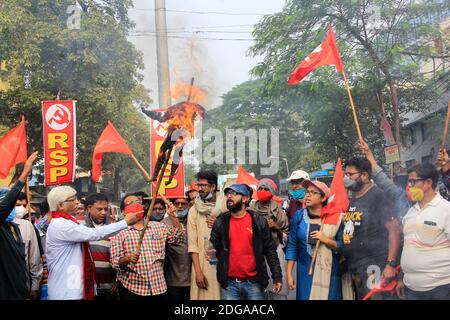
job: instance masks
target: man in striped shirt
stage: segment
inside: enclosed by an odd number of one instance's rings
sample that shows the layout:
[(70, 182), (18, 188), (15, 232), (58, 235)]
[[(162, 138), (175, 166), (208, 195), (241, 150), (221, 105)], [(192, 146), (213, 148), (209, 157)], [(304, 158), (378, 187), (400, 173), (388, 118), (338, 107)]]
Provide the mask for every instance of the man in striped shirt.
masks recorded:
[[(102, 239), (102, 240), (90, 242), (93, 258), (95, 265), (96, 273), (97, 293), (96, 300), (115, 300), (116, 296), (111, 291), (116, 278), (116, 272), (112, 267), (110, 261), (110, 251), (111, 245), (109, 239)], [(108, 199), (106, 195), (99, 193), (95, 193), (87, 196), (86, 199), (87, 214), (85, 218), (85, 225), (90, 228), (97, 228), (109, 224), (110, 220), (108, 214)]]

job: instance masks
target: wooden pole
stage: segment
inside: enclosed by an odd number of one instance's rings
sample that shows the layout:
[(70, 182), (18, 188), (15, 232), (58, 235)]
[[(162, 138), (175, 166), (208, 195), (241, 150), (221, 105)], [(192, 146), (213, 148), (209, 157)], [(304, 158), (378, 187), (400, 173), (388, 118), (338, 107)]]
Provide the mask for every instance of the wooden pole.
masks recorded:
[(189, 93), (187, 98), (187, 102), (189, 102), (191, 98), (192, 94), (193, 87), (194, 81), (194, 77), (191, 78)]
[[(320, 241), (318, 240), (316, 244), (315, 249), (313, 253), (311, 264), (309, 270), (308, 275), (311, 276), (313, 272), (313, 265), (314, 265), (317, 254), (318, 249), (320, 245)], [(321, 232), (323, 229), (323, 220), (321, 225), (320, 230)]]
[(27, 175), (26, 180), (26, 189), (27, 203), (28, 215), (28, 219), (31, 223), (32, 222), (31, 217), (31, 206), (30, 201), (31, 199), (29, 187), (29, 178)]
[(344, 69), (343, 72), (342, 71), (344, 81), (347, 91), (350, 102), (352, 108), (355, 124), (357, 131), (359, 140), (363, 140), (359, 123), (356, 112), (356, 110), (351, 93), (351, 92), (346, 76)]
[(444, 128), (443, 137), (441, 146), (441, 150), (446, 150), (446, 145), (448, 133), (449, 122), (450, 116), (450, 99), (448, 102), (448, 106), (447, 115)]
[(145, 169), (136, 158), (132, 152), (130, 156), (134, 162), (145, 176), (148, 182), (149, 181), (151, 180), (150, 174), (149, 176), (148, 172)]
[(147, 212), (143, 229), (140, 234), (140, 235), (136, 252), (138, 254), (140, 254), (143, 238), (147, 228), (153, 209), (156, 199), (164, 174), (166, 168), (169, 161), (169, 158), (172, 151), (172, 149), (170, 149), (166, 151), (166, 161), (164, 162), (162, 167), (159, 173), (156, 188), (154, 188), (152, 196), (152, 200), (149, 208)]

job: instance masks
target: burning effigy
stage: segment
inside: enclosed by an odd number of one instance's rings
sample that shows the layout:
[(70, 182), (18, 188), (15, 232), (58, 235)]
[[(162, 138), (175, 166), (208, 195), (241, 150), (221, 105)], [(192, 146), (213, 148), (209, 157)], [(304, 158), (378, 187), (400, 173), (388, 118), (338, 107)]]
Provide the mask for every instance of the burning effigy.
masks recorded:
[(170, 184), (177, 171), (181, 157), (183, 152), (183, 148), (186, 143), (194, 134), (195, 121), (198, 117), (203, 118), (206, 109), (197, 103), (188, 101), (184, 101), (168, 107), (164, 114), (142, 108), (142, 112), (151, 118), (160, 122), (168, 124), (167, 131), (167, 135), (160, 148), (153, 172), (151, 181), (156, 181), (159, 173), (164, 163), (168, 161), (173, 149), (174, 153), (174, 159), (172, 163), (169, 179), (165, 182), (166, 186)]

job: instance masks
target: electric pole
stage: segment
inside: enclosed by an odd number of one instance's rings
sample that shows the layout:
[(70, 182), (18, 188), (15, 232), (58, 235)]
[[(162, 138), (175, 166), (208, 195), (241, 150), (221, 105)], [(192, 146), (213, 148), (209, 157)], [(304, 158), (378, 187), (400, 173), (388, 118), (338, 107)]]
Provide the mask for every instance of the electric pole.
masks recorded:
[(168, 56), (167, 30), (166, 21), (166, 15), (165, 0), (155, 0), (155, 21), (156, 33), (157, 55), (157, 66), (158, 80), (159, 102), (159, 108), (165, 108), (171, 105), (170, 88), (169, 57)]

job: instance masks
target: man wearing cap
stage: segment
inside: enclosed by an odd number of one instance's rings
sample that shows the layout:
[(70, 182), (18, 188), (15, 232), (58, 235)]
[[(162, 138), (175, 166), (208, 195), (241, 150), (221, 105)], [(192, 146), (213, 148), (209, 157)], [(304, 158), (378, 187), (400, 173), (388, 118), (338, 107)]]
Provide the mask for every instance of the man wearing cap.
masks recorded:
[[(252, 200), (249, 208), (267, 219), (272, 235), (274, 239), (283, 274), (283, 290), (276, 294), (269, 290), (267, 291), (269, 300), (287, 300), (288, 291), (286, 279), (286, 262), (283, 248), (286, 246), (289, 229), (288, 217), (285, 211), (281, 209), (278, 203), (272, 199), (276, 192), (276, 184), (270, 179), (264, 178), (266, 179), (261, 179), (257, 187), (257, 200)], [(271, 287), (271, 283), (269, 280), (269, 288)]]
[(296, 211), (301, 210), (304, 206), (305, 189), (303, 188), (302, 183), (305, 180), (309, 180), (309, 174), (302, 170), (295, 170), (287, 180), (289, 183), (289, 193), (291, 197), (281, 205), (288, 215), (289, 223), (291, 222)]
[(25, 250), (19, 227), (12, 221), (15, 215), (14, 211), (17, 199), (22, 188), (24, 187), (26, 178), (32, 170), (32, 165), (37, 157), (37, 152), (35, 152), (25, 162), (23, 171), (14, 185), (10, 190), (6, 189), (0, 190), (0, 252), (1, 256), (0, 261), (0, 300), (23, 300), (29, 298), (29, 290), (27, 286), (27, 268), (25, 260)]
[(221, 299), (226, 300), (261, 300), (266, 299), (264, 291), (268, 285), (268, 278), (266, 262), (269, 266), (274, 284), (272, 290), (277, 294), (282, 288), (282, 274), (279, 260), (277, 255), (275, 243), (266, 219), (250, 209), (246, 209), (251, 198), (247, 186), (242, 184), (234, 184), (224, 190), (227, 200), (227, 207), (229, 211), (219, 216), (212, 227), (211, 239), (217, 254), (217, 278), (221, 286)]
[(47, 197), (52, 217), (51, 221), (48, 227), (46, 241), (48, 267), (49, 271), (48, 282), (48, 300), (93, 300), (95, 295), (95, 267), (89, 242), (107, 238), (117, 233), (138, 221), (138, 213), (129, 215), (119, 222), (96, 228), (89, 228), (80, 224), (75, 218), (79, 201), (76, 196), (76, 190), (68, 186), (57, 186), (50, 191)]

